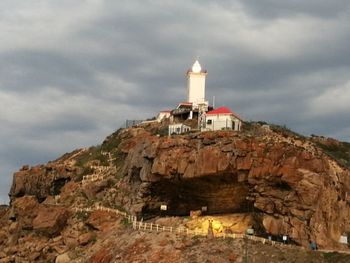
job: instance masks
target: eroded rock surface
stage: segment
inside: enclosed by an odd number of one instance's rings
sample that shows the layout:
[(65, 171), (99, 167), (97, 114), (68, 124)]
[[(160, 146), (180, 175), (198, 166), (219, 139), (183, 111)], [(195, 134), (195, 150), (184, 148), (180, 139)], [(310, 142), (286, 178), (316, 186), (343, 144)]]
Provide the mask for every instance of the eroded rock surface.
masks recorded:
[(48, 236), (52, 236), (57, 234), (65, 227), (67, 219), (68, 219), (68, 212), (66, 208), (62, 207), (55, 207), (41, 206), (39, 207), (37, 216), (34, 218), (33, 223), (33, 229)]
[[(350, 232), (350, 198), (348, 194), (350, 187), (350, 178), (349, 171), (327, 155), (308, 138), (288, 135), (268, 129), (257, 128), (253, 131), (239, 133), (231, 131), (203, 132), (171, 137), (159, 136), (156, 128), (149, 129), (140, 127), (120, 130), (108, 137), (101, 146), (73, 152), (49, 164), (32, 167), (24, 167), (15, 174), (10, 194), (11, 206), (3, 217), (15, 219), (12, 232), (34, 229), (43, 238), (51, 238), (56, 235), (63, 235), (62, 241), (58, 241), (54, 251), (60, 254), (64, 254), (69, 247), (90, 245), (91, 237), (85, 231), (98, 231), (105, 234), (113, 228), (117, 220), (100, 212), (89, 215), (74, 213), (74, 207), (87, 207), (100, 204), (110, 207), (120, 208), (145, 219), (157, 216), (189, 216), (191, 211), (205, 210), (204, 215), (229, 214), (248, 214), (257, 233), (264, 236), (271, 235), (277, 238), (286, 234), (295, 243), (307, 246), (310, 240), (315, 241), (319, 247), (337, 248), (340, 234)], [(6, 235), (6, 241), (16, 245), (19, 237), (3, 231), (0, 235)], [(91, 257), (96, 261), (109, 257), (107, 252), (102, 249)], [(69, 226), (78, 219), (86, 222), (81, 226), (76, 226), (71, 232)], [(87, 175), (101, 175), (98, 180), (83, 179)], [(167, 204), (167, 211), (159, 211), (162, 204)]]
[(248, 136), (230, 131), (210, 132), (186, 136), (156, 137), (140, 130), (121, 143), (121, 151), (127, 155), (124, 167), (124, 176), (136, 185), (137, 199), (133, 201), (142, 214), (160, 214), (159, 208), (161, 204), (168, 204), (168, 215), (182, 215), (206, 206), (209, 213), (249, 212), (250, 206), (254, 206), (255, 211), (261, 214), (261, 224), (267, 234), (278, 236), (286, 234), (296, 242), (306, 246), (309, 240), (314, 240), (321, 246), (336, 246), (341, 234), (350, 231), (349, 212), (349, 170), (342, 167), (307, 140), (286, 137), (272, 132), (263, 133), (258, 136)]

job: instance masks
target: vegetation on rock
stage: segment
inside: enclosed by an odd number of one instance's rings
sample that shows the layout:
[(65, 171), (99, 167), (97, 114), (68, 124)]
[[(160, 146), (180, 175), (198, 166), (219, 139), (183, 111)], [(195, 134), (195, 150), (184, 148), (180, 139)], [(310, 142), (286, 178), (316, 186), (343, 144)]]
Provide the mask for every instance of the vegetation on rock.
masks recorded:
[[(166, 136), (165, 123), (151, 123), (117, 131), (105, 139), (101, 145), (75, 151), (45, 165), (23, 168), (15, 174), (11, 191), (11, 207), (0, 208), (0, 262), (20, 262), (26, 260), (38, 262), (53, 262), (58, 255), (74, 262), (143, 262), (204, 262), (208, 260), (220, 262), (232, 262), (244, 260), (242, 252), (247, 245), (248, 257), (258, 262), (290, 262), (291, 257), (296, 262), (346, 262), (348, 255), (316, 252), (310, 253), (295, 247), (277, 248), (272, 246), (235, 240), (223, 240), (198, 237), (184, 237), (161, 233), (145, 233), (132, 230), (129, 221), (107, 211), (76, 212), (76, 208), (95, 207), (99, 205), (124, 211), (155, 224), (182, 226), (192, 230), (209, 228), (209, 220), (213, 220), (213, 233), (240, 233), (253, 226), (255, 234), (265, 237), (270, 236), (279, 241), (282, 235), (287, 234), (289, 242), (307, 247), (311, 239), (321, 248), (332, 248), (343, 249), (338, 242), (340, 234), (350, 232), (349, 211), (350, 200), (346, 193), (350, 191), (349, 155), (350, 144), (315, 136), (308, 138), (291, 131), (286, 127), (259, 122), (245, 122), (242, 132), (226, 131), (196, 132), (170, 137)], [(167, 204), (167, 211), (161, 211), (159, 206)]]

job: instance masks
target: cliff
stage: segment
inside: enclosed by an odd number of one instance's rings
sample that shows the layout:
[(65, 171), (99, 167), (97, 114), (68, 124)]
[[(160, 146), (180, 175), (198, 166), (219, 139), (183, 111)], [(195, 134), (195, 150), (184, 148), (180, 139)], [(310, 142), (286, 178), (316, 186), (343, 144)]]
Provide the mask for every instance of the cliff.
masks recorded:
[[(256, 235), (264, 237), (270, 236), (279, 241), (282, 235), (288, 235), (289, 242), (306, 247), (310, 241), (316, 242), (320, 248), (342, 248), (338, 242), (341, 234), (350, 232), (350, 198), (348, 194), (350, 186), (350, 174), (344, 154), (340, 160), (325, 148), (328, 144), (319, 137), (306, 138), (279, 127), (247, 123), (242, 132), (225, 131), (194, 133), (169, 137), (164, 136), (164, 125), (150, 124), (145, 126), (120, 130), (109, 136), (100, 146), (77, 150), (47, 164), (33, 167), (25, 166), (15, 174), (10, 192), (11, 206), (2, 213), (3, 228), (0, 233), (3, 238), (0, 246), (20, 250), (18, 243), (29, 244), (34, 238), (39, 245), (43, 242), (54, 242), (45, 253), (36, 252), (37, 259), (53, 257), (77, 246), (96, 246), (100, 241), (96, 240), (95, 232), (120, 227), (116, 220), (104, 215), (102, 221), (94, 224), (91, 215), (77, 214), (73, 208), (89, 207), (99, 204), (107, 207), (118, 208), (145, 220), (159, 220), (164, 217), (173, 217), (182, 220), (192, 213), (204, 208), (203, 217), (216, 219), (221, 225), (213, 233), (229, 233), (243, 231), (247, 227), (253, 227)], [(231, 222), (236, 215), (250, 219), (236, 229)], [(33, 253), (30, 249), (22, 250), (22, 255)], [(160, 211), (160, 205), (167, 205), (167, 211)]]

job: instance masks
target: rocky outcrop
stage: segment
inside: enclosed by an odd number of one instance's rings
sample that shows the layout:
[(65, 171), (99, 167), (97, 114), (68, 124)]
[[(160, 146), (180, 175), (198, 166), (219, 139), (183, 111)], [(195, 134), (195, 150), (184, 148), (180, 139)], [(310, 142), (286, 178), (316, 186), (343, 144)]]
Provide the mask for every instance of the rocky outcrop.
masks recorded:
[[(347, 193), (350, 189), (350, 177), (349, 170), (340, 165), (320, 148), (307, 138), (275, 131), (266, 127), (242, 132), (224, 131), (196, 133), (169, 137), (158, 136), (156, 128), (148, 129), (140, 127), (121, 130), (107, 138), (99, 148), (75, 152), (45, 166), (25, 167), (15, 174), (10, 194), (12, 206), (11, 210), (19, 224), (27, 229), (33, 228), (46, 236), (55, 235), (64, 229), (68, 216), (62, 207), (49, 211), (45, 209), (53, 203), (52, 196), (59, 197), (53, 201), (65, 207), (86, 206), (102, 203), (111, 207), (122, 207), (130, 212), (146, 219), (151, 217), (168, 215), (175, 216), (190, 215), (191, 211), (203, 210), (203, 215), (220, 214), (247, 214), (251, 220), (257, 234), (277, 238), (286, 235), (295, 243), (307, 246), (310, 240), (315, 241), (319, 247), (331, 248), (337, 247), (340, 234), (350, 232), (350, 198)], [(91, 230), (107, 233), (113, 226), (115, 219), (98, 212), (86, 218), (86, 225)], [(85, 172), (98, 173), (94, 166), (104, 162), (104, 177), (99, 181), (81, 184), (78, 179)], [(87, 244), (89, 237), (79, 238), (82, 233), (74, 232), (63, 237), (67, 247)], [(102, 250), (94, 257), (98, 262), (107, 252)], [(160, 205), (167, 205), (167, 211), (160, 211)], [(45, 222), (50, 222), (50, 227), (46, 227)], [(29, 217), (29, 211), (34, 211)]]
[(112, 226), (113, 228), (114, 223), (119, 221), (121, 219), (120, 218), (116, 216), (105, 211), (95, 211), (93, 212), (92, 212), (86, 222), (87, 225), (92, 228), (103, 232), (109, 231)]
[(21, 170), (15, 173), (14, 176), (12, 186), (10, 192), (10, 196), (11, 200), (18, 197), (21, 197), (25, 195), (31, 195), (36, 197), (39, 201), (43, 201), (49, 195), (53, 196), (59, 194), (61, 187), (67, 182), (71, 180), (73, 176), (79, 173), (79, 169), (73, 167), (66, 164), (57, 164), (49, 163), (47, 166), (40, 165), (33, 167), (23, 166)]
[(265, 234), (278, 236), (287, 235), (295, 242), (306, 246), (311, 239), (322, 247), (337, 246), (340, 235), (350, 231), (350, 198), (347, 194), (350, 188), (349, 171), (341, 167), (318, 148), (304, 138), (287, 137), (270, 131), (250, 136), (229, 131), (211, 132), (183, 136), (157, 137), (139, 129), (130, 134), (125, 132), (129, 137), (123, 140), (119, 150), (126, 155), (123, 173), (136, 188), (135, 197), (130, 209), (145, 215), (149, 214), (160, 215), (160, 204), (168, 204), (168, 215), (183, 215), (206, 206), (208, 213), (257, 212), (260, 216), (260, 224)]
[(13, 203), (12, 204), (12, 210), (10, 215), (10, 219), (14, 221), (15, 220), (20, 223), (22, 229), (32, 229), (33, 227), (33, 219), (37, 216), (38, 210), (39, 205), (36, 198), (33, 196), (26, 196), (19, 198), (15, 199)]
[(34, 218), (33, 223), (33, 229), (38, 232), (48, 236), (52, 236), (57, 234), (65, 227), (67, 219), (68, 219), (68, 212), (66, 208), (62, 207), (55, 207), (41, 206), (39, 207), (37, 216)]

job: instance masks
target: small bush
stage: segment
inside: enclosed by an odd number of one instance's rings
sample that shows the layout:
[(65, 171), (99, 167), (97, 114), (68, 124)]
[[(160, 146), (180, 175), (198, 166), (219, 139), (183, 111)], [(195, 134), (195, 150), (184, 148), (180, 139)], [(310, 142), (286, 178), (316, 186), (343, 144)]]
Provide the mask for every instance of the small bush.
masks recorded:
[(129, 227), (131, 224), (128, 220), (127, 218), (123, 218), (121, 221), (122, 225), (125, 227)]
[(114, 180), (110, 178), (107, 180), (107, 186), (108, 188), (112, 188), (115, 184), (115, 180)]
[[(96, 160), (98, 161), (100, 165), (108, 166), (109, 165), (107, 156), (103, 155), (102, 152), (101, 146), (92, 146), (85, 152), (77, 157), (75, 165), (79, 167), (85, 167), (88, 162)], [(86, 173), (90, 171), (85, 171), (85, 174), (88, 174)]]
[(74, 182), (81, 182), (83, 179), (84, 174), (78, 174), (80, 175), (76, 175), (74, 178)]
[(105, 141), (103, 142), (101, 146), (101, 150), (107, 152), (111, 152), (118, 147), (121, 142), (121, 138), (120, 138), (119, 134), (122, 129), (119, 129), (111, 135), (107, 137)]
[(78, 220), (85, 221), (87, 220), (89, 215), (88, 214), (86, 211), (77, 211), (75, 215), (75, 216)]
[(336, 160), (339, 164), (346, 167), (350, 167), (350, 143), (344, 142), (339, 142), (339, 144), (328, 144), (320, 142), (316, 142), (316, 145), (321, 148), (324, 152), (332, 158)]
[(168, 127), (162, 127), (158, 130), (157, 135), (158, 135), (162, 137), (167, 136), (168, 136)]
[(286, 137), (296, 137), (300, 139), (304, 138), (306, 137), (298, 133), (293, 131), (290, 129), (285, 125), (281, 126), (282, 125), (270, 124), (270, 127), (274, 132), (279, 133)]
[(322, 255), (326, 262), (330, 262), (334, 263), (339, 262), (350, 262), (350, 255), (343, 254), (336, 252), (329, 252), (327, 253), (323, 253)]

